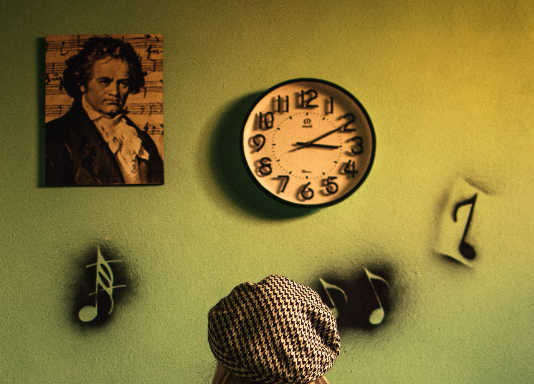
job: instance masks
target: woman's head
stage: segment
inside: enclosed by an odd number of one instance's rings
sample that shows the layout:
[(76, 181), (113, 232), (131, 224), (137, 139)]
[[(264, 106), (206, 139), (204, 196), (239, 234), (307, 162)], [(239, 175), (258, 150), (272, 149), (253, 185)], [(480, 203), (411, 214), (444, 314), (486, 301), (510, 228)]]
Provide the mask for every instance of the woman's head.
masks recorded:
[(254, 383), (271, 384), (308, 384), (320, 379), (331, 367), (339, 352), (339, 336), (335, 319), (329, 309), (321, 300), (318, 294), (311, 289), (282, 276), (272, 275), (257, 284), (245, 283), (238, 286), (226, 297), (210, 310), (208, 335), (211, 349), (219, 362), (221, 374), (226, 374), (225, 370), (230, 372), (225, 380), (235, 380), (230, 375), (249, 380)]
[[(237, 376), (233, 374), (226, 368), (221, 364), (219, 363), (216, 370), (212, 383), (213, 384), (258, 384), (258, 382), (253, 382), (249, 380), (242, 377)], [(312, 382), (307, 384), (329, 384), (326, 378), (323, 376)]]

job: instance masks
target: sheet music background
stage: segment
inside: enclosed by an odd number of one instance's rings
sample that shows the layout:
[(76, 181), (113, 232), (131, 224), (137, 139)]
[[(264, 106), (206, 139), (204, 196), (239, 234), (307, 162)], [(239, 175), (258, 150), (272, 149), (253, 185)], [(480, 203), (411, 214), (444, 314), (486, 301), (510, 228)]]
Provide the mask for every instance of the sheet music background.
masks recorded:
[[(163, 119), (163, 43), (161, 34), (130, 34), (126, 35), (106, 35), (121, 39), (131, 44), (138, 53), (145, 73), (145, 85), (138, 94), (129, 96), (125, 107), (129, 112), (128, 117), (140, 128), (148, 132), (156, 144), (163, 159), (164, 153), (163, 136), (164, 132)], [(45, 122), (61, 117), (69, 110), (73, 100), (66, 92), (61, 84), (66, 60), (80, 51), (87, 40), (96, 35), (47, 35), (45, 49), (46, 55), (45, 60), (46, 64), (45, 75)]]

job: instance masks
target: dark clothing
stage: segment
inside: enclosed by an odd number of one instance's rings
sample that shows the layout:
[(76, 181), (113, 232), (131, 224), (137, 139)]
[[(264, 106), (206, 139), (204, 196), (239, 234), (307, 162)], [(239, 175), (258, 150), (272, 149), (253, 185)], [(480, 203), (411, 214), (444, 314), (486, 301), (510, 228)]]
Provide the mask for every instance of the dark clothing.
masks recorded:
[[(86, 185), (112, 185), (125, 183), (119, 164), (109, 146), (83, 108), (80, 102), (75, 102), (71, 108), (65, 115), (46, 124), (46, 149), (45, 184), (49, 186)], [(139, 129), (130, 119), (126, 118), (126, 123), (135, 128), (144, 148), (149, 154), (148, 162), (139, 158), (139, 172), (143, 184), (163, 184), (163, 162), (153, 141), (147, 133)]]

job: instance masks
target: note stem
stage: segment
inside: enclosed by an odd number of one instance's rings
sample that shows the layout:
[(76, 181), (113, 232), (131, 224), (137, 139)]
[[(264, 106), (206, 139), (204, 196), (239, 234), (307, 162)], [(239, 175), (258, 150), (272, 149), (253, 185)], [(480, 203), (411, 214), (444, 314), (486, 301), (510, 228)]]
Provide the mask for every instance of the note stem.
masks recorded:
[(474, 194), (473, 197), (458, 203), (455, 207), (453, 213), (453, 218), (456, 223), (458, 210), (462, 207), (466, 205), (471, 205), (469, 213), (460, 243), (458, 249), (461, 255), (465, 258), (469, 260), (473, 260), (476, 256), (476, 252), (473, 246), (467, 242), (466, 243), (466, 238), (472, 218), (474, 208), (478, 194)]

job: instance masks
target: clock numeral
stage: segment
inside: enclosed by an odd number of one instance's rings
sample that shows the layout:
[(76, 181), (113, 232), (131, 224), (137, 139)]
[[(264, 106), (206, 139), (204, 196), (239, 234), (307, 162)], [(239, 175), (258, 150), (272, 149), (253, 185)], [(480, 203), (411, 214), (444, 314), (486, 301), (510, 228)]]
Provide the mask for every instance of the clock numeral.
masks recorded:
[(283, 193), (285, 190), (290, 178), (288, 175), (280, 175), (275, 179), (281, 179), (281, 182), (278, 193)]
[(347, 142), (354, 141), (354, 147), (352, 148), (350, 153), (355, 156), (359, 155), (359, 154), (363, 153), (364, 150), (363, 145), (363, 138), (359, 136), (356, 136), (348, 140), (347, 141)]
[(265, 157), (259, 160), (260, 166), (258, 169), (258, 171), (261, 175), (266, 176), (272, 174), (271, 159), (267, 157)]
[(349, 175), (349, 174), (352, 175), (352, 178), (356, 177), (356, 174), (358, 174), (358, 171), (356, 170), (356, 166), (354, 161), (351, 160), (347, 163), (346, 163), (343, 169), (343, 173)]
[[(303, 91), (305, 90), (301, 90), (301, 104), (302, 108), (309, 109), (317, 108), (319, 106), (315, 104), (309, 104), (318, 97), (318, 92), (312, 89), (305, 92)], [(305, 96), (309, 96), (306, 99)]]
[(304, 200), (310, 200), (314, 197), (314, 193), (313, 189), (309, 188), (309, 186), (311, 182), (309, 182), (306, 184), (301, 188), (300, 195)]
[(270, 129), (273, 127), (274, 121), (274, 116), (272, 112), (268, 112), (264, 114), (261, 111), (259, 114), (259, 129), (264, 130)]
[(344, 123), (340, 128), (341, 128), (341, 132), (352, 132), (356, 130), (356, 128), (350, 127), (348, 126), (351, 124), (355, 122), (355, 118), (354, 114), (350, 113), (348, 113), (338, 118), (338, 120), (345, 119), (347, 119), (347, 122)]
[(252, 153), (257, 152), (259, 152), (263, 147), (265, 143), (265, 136), (261, 135), (262, 134), (257, 134), (249, 139), (249, 145), (254, 148), (253, 149)]
[(284, 113), (289, 111), (289, 96), (286, 95), (285, 98), (282, 98), (279, 94), (276, 101), (275, 99), (276, 108), (275, 106), (274, 110), (275, 110), (279, 113)]
[(332, 114), (334, 113), (334, 98), (332, 97), (328, 98), (330, 99), (325, 99), (325, 115)]
[(338, 184), (333, 181), (338, 178), (336, 177), (328, 177), (326, 180), (325, 184), (326, 188), (326, 193), (332, 195), (330, 194), (335, 194), (339, 189)]

